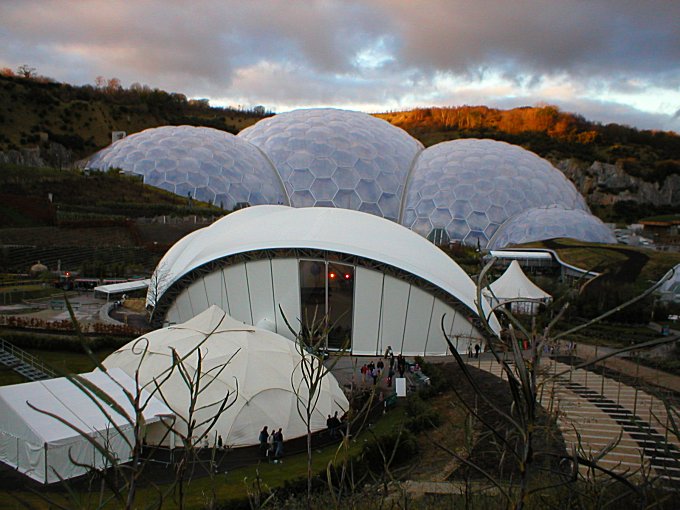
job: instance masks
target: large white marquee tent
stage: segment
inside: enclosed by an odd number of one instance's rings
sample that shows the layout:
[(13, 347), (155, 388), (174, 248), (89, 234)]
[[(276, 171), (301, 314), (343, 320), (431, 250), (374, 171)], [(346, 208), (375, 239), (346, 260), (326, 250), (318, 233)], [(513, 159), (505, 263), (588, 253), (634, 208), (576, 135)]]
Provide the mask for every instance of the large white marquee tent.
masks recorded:
[[(285, 319), (296, 327), (306, 324), (311, 316), (328, 314), (332, 322), (339, 324), (336, 338), (329, 338), (329, 348), (344, 346), (354, 355), (374, 355), (382, 353), (388, 345), (406, 355), (445, 355), (449, 351), (441, 330), (442, 316), (447, 334), (464, 342), (484, 342), (485, 337), (477, 321), (476, 287), (469, 276), (447, 255), (424, 238), (396, 223), (363, 212), (331, 208), (293, 208), (285, 206), (255, 206), (228, 215), (208, 227), (194, 232), (177, 242), (164, 256), (152, 277), (146, 304), (154, 308), (153, 319), (159, 326), (184, 322), (216, 304), (240, 321), (274, 330), (279, 334), (293, 338)], [(490, 315), (491, 328), (498, 334), (500, 327), (494, 315)]]
[[(95, 441), (122, 462), (129, 460), (134, 437), (134, 427), (128, 418), (118, 413), (101, 398), (67, 377), (0, 387), (0, 460), (33, 479), (47, 484), (81, 475), (92, 469), (110, 467), (107, 460), (88, 439)], [(112, 369), (107, 372), (97, 371), (77, 376), (108, 396), (120, 406), (128, 416), (134, 416), (134, 409), (123, 389), (133, 395), (137, 395), (134, 381), (120, 369)], [(146, 393), (142, 393), (142, 401), (149, 401), (143, 413), (149, 432), (160, 436), (168, 430), (166, 423), (172, 421), (172, 411), (160, 401)], [(47, 414), (58, 415), (65, 423)]]
[[(307, 384), (302, 377), (301, 364), (302, 356), (294, 342), (275, 333), (254, 327), (233, 319), (218, 307), (214, 305), (187, 322), (151, 332), (112, 353), (103, 363), (106, 368), (118, 367), (132, 376), (137, 371), (141, 385), (161, 385), (156, 395), (164, 400), (178, 417), (175, 427), (180, 436), (187, 436), (186, 422), (189, 418), (190, 388), (179, 374), (181, 370), (201, 386), (201, 392), (194, 406), (197, 410), (193, 417), (199, 425), (194, 432), (194, 441), (206, 434), (212, 445), (220, 435), (225, 445), (236, 447), (258, 444), (258, 432), (264, 426), (282, 428), (285, 439), (306, 435), (306, 425), (298, 412), (298, 402), (304, 406), (307, 401)], [(349, 407), (348, 401), (331, 372), (325, 372), (311, 419), (311, 430), (316, 431), (326, 428), (326, 415), (338, 412), (341, 416)], [(171, 446), (172, 437), (148, 434), (147, 443)], [(209, 432), (204, 424), (214, 416), (219, 417)], [(305, 352), (306, 359), (311, 363), (318, 363), (319, 359)], [(220, 412), (222, 402), (228, 394), (229, 407)], [(173, 364), (173, 351), (182, 360), (181, 364)], [(201, 368), (197, 375), (199, 359)]]

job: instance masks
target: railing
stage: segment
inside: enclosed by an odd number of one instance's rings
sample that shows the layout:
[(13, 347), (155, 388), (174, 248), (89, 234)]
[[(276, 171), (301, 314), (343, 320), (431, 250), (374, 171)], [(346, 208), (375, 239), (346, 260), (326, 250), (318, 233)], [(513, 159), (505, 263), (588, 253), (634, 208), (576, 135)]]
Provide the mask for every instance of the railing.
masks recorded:
[(36, 370), (44, 373), (47, 377), (52, 378), (59, 377), (56, 371), (44, 363), (43, 361), (29, 353), (0, 338), (0, 352), (4, 352), (9, 354), (20, 361), (22, 363), (30, 366)]

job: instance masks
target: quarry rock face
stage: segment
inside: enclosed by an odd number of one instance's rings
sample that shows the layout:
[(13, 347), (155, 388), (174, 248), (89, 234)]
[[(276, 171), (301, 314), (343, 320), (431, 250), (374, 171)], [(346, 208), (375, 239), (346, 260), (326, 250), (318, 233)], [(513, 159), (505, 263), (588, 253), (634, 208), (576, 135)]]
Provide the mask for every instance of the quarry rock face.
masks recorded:
[(49, 166), (57, 168), (71, 167), (74, 163), (74, 157), (73, 152), (58, 143), (48, 143), (40, 147), (30, 148), (24, 148), (17, 150), (0, 151), (0, 163), (20, 166), (35, 167), (42, 167)]
[(34, 167), (46, 166), (40, 155), (40, 149), (35, 149), (9, 150), (5, 152), (0, 152), (0, 163), (25, 166)]
[(609, 205), (621, 201), (631, 201), (656, 205), (668, 205), (677, 204), (680, 200), (680, 175), (674, 174), (666, 178), (663, 183), (649, 182), (637, 177), (629, 175), (619, 166), (597, 161), (586, 167), (574, 160), (563, 160), (556, 165), (576, 187), (591, 205)]

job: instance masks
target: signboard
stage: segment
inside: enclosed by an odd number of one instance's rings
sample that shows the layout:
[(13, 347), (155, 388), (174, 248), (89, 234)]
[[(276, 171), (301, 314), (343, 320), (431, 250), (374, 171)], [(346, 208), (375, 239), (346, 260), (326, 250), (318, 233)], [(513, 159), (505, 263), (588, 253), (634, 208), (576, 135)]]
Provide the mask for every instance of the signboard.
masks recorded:
[(399, 397), (406, 397), (406, 379), (404, 378), (395, 378), (395, 383), (396, 395)]

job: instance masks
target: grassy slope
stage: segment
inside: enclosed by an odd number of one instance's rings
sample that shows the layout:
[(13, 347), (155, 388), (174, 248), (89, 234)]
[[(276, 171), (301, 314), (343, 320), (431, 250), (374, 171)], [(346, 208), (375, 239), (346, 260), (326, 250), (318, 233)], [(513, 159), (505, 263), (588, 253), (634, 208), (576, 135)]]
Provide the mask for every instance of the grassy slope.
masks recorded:
[[(560, 243), (569, 247), (556, 250), (563, 261), (581, 268), (602, 272), (613, 269), (627, 258), (623, 255), (626, 251), (644, 254), (648, 259), (636, 279), (636, 285), (645, 288), (650, 286), (652, 282), (656, 282), (671, 268), (680, 263), (680, 253), (662, 252), (644, 248), (620, 245), (616, 247), (620, 252), (611, 251), (606, 245), (584, 242), (561, 238)], [(522, 248), (545, 248), (547, 243), (541, 242), (524, 244)]]
[(71, 142), (77, 157), (84, 157), (109, 144), (111, 140), (111, 131), (118, 130), (134, 133), (150, 127), (178, 124), (207, 125), (235, 133), (257, 121), (258, 117), (234, 110), (208, 107), (202, 105), (192, 106), (175, 100), (171, 95), (161, 91), (148, 91), (141, 100), (133, 95), (124, 93), (114, 94), (57, 83), (42, 83), (38, 81), (4, 77), (0, 76), (0, 150), (14, 149), (36, 146), (39, 142), (39, 133), (50, 133), (50, 139), (68, 146)]

